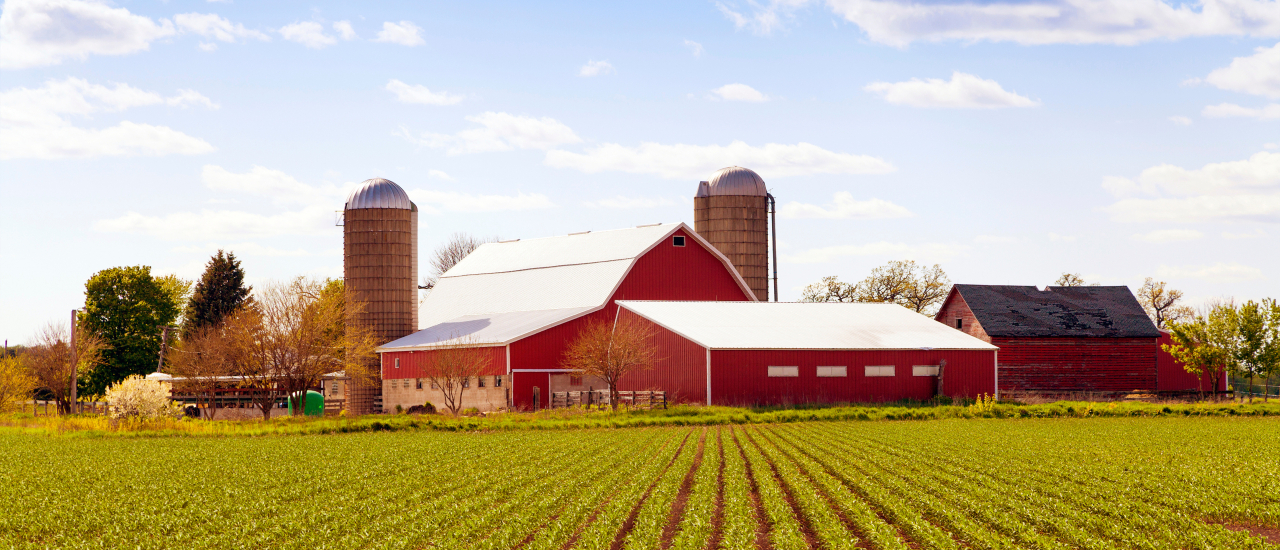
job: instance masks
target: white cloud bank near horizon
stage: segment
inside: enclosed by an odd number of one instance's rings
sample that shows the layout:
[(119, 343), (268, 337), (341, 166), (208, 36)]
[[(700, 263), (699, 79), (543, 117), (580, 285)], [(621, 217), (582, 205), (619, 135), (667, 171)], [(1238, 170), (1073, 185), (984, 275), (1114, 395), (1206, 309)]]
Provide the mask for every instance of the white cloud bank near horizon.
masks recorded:
[(754, 147), (741, 141), (733, 141), (728, 146), (706, 145), (643, 143), (632, 147), (616, 144), (605, 144), (589, 148), (581, 153), (555, 149), (546, 152), (545, 164), (552, 167), (573, 169), (586, 173), (595, 173), (611, 171), (656, 175), (668, 179), (697, 179), (726, 166), (747, 165), (766, 178), (819, 174), (882, 174), (894, 171), (895, 167), (887, 161), (875, 157), (833, 152), (805, 142), (792, 145), (772, 143)]
[(460, 131), (452, 135), (427, 132), (415, 136), (403, 126), (395, 133), (412, 143), (431, 148), (446, 149), (447, 154), (452, 155), (487, 152), (506, 151), (518, 149), (550, 149), (560, 145), (578, 143), (582, 141), (569, 127), (550, 117), (537, 118), (498, 112), (486, 112), (479, 115), (468, 116), (464, 119), (480, 126)]
[(1111, 176), (1104, 179), (1103, 187), (1121, 200), (1103, 209), (1115, 220), (1123, 222), (1166, 222), (1249, 221), (1280, 222), (1280, 153), (1261, 151), (1244, 160), (1212, 163), (1195, 170), (1167, 164), (1144, 169), (1135, 179)]
[(876, 198), (863, 201), (856, 200), (850, 192), (836, 192), (833, 197), (833, 201), (824, 206), (802, 203), (794, 201), (781, 206), (777, 212), (785, 219), (885, 219), (911, 217), (913, 213), (901, 206)]
[(915, 107), (934, 108), (989, 109), (1013, 107), (1039, 107), (1040, 102), (1003, 89), (1001, 85), (995, 81), (956, 71), (952, 75), (950, 81), (934, 78), (924, 79), (914, 78), (908, 81), (892, 83), (888, 82), (874, 82), (865, 86), (864, 90), (877, 94), (888, 103)]
[(86, 118), (98, 113), (120, 112), (132, 108), (156, 105), (183, 107), (195, 105), (215, 109), (219, 106), (195, 90), (180, 89), (175, 96), (167, 97), (120, 83), (110, 87), (75, 78), (49, 80), (40, 88), (14, 88), (0, 92), (0, 159), (28, 158), (33, 159), (83, 158), (109, 156), (159, 156), (171, 154), (198, 154), (212, 152), (215, 148), (207, 142), (168, 127), (124, 121), (105, 128), (85, 128), (74, 124), (70, 117)]

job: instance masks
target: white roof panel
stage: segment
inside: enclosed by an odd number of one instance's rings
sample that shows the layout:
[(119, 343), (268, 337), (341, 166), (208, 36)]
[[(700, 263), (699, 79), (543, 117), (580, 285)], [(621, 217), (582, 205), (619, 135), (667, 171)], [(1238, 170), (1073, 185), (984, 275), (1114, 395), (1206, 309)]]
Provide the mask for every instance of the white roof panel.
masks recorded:
[(952, 349), (995, 350), (995, 346), (895, 304), (865, 303), (699, 302), (655, 301), (617, 301), (620, 305), (673, 331), (705, 347), (716, 349)]
[(560, 323), (591, 311), (591, 307), (469, 315), (460, 317), (434, 325), (405, 337), (390, 342), (380, 347), (378, 351), (403, 351), (409, 349), (427, 349), (443, 345), (461, 343), (480, 345), (504, 345), (548, 326)]
[(478, 248), (443, 275), (442, 279), (473, 275), (602, 262), (636, 258), (651, 247), (658, 240), (682, 224), (670, 223), (634, 228), (583, 233), (553, 237), (485, 244)]
[(631, 259), (589, 264), (564, 266), (552, 269), (538, 269), (458, 277), (442, 278), (428, 295), (420, 310), (420, 327), (425, 328), (467, 315), (591, 307), (599, 308), (605, 304), (631, 265)]

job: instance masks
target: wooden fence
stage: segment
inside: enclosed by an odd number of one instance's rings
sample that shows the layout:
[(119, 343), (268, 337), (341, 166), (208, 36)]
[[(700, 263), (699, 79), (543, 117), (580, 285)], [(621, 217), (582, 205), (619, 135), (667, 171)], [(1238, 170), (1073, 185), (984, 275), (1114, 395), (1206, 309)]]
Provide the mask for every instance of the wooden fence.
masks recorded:
[[(596, 390), (592, 391), (552, 392), (549, 404), (551, 408), (561, 408), (579, 406), (602, 405), (610, 405), (610, 393), (606, 390)], [(618, 391), (619, 406), (635, 409), (667, 409), (666, 391)]]
[[(20, 412), (27, 413), (29, 407), (31, 413), (37, 416), (56, 416), (59, 414), (57, 408), (57, 402), (50, 400), (36, 400), (34, 401), (25, 401), (21, 403)], [(109, 405), (105, 402), (79, 402), (73, 404), (72, 413), (106, 414)]]

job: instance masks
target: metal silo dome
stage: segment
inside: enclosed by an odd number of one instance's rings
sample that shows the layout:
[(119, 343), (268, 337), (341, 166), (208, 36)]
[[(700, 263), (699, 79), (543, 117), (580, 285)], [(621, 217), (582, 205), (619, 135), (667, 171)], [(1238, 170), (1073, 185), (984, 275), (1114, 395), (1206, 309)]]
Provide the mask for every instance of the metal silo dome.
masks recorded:
[(345, 210), (375, 208), (414, 210), (408, 194), (396, 183), (383, 178), (372, 178), (365, 181), (350, 193), (345, 205)]
[(763, 197), (767, 195), (767, 191), (764, 180), (755, 172), (749, 169), (737, 166), (731, 166), (719, 170), (709, 179), (706, 186), (699, 185), (697, 197), (718, 196), (758, 196)]

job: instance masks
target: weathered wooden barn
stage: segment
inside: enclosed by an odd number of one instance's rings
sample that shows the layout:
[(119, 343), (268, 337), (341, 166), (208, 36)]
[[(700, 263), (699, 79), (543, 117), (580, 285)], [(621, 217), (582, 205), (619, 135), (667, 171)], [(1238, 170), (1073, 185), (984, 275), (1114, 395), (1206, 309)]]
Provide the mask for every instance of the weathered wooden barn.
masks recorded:
[(683, 222), (482, 245), (442, 276), (421, 306), (419, 331), (381, 346), (384, 408), (422, 404), (436, 394), (424, 380), (422, 367), (429, 353), (445, 344), (462, 342), (487, 352), (489, 366), (473, 388), (464, 393), (464, 406), (488, 409), (500, 407), (531, 408), (536, 387), (545, 405), (549, 392), (576, 391), (602, 387), (602, 383), (577, 376), (561, 367), (563, 349), (587, 322), (595, 319), (613, 321), (617, 312), (616, 300), (755, 301), (755, 295), (727, 258)]
[(1032, 286), (979, 285), (956, 284), (935, 316), (937, 321), (999, 347), (999, 385), (1001, 390), (1051, 393), (1156, 391), (1158, 387), (1158, 339), (1161, 335), (1129, 289), (1123, 286), (1053, 287), (1040, 290)]
[(874, 402), (910, 399), (927, 400), (940, 392), (948, 396), (972, 398), (982, 394), (997, 395), (996, 347), (978, 339), (943, 327), (923, 316), (893, 304), (640, 301), (620, 301), (619, 318), (636, 316), (655, 330), (654, 345), (658, 359), (654, 368), (628, 375), (625, 385), (635, 389), (658, 388), (668, 392), (669, 400), (724, 405), (793, 404), (811, 402)]

